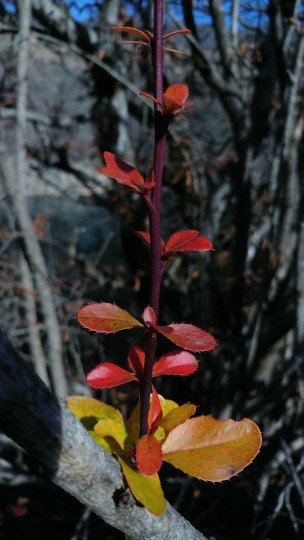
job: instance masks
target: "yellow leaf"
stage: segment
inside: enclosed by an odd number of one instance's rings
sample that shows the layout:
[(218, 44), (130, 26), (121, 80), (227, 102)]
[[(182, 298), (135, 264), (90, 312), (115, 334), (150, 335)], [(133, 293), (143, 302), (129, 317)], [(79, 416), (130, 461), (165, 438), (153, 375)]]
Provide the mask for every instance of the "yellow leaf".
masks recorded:
[(133, 410), (131, 414), (131, 415), (126, 422), (126, 426), (127, 434), (128, 434), (127, 439), (125, 443), (125, 448), (127, 451), (131, 451), (134, 447), (135, 444), (139, 438), (140, 420), (140, 403), (138, 402), (136, 406)]
[(235, 475), (251, 463), (258, 452), (262, 442), (260, 430), (255, 423), (247, 419), (238, 422), (231, 420), (217, 420), (209, 416), (202, 416), (188, 420), (171, 431), (162, 446), (163, 460), (191, 475), (203, 480), (216, 482), (225, 480)]
[(100, 420), (110, 418), (118, 423), (124, 425), (124, 421), (120, 411), (111, 406), (97, 400), (93, 398), (85, 396), (71, 396), (67, 398), (67, 404), (70, 409), (77, 418), (80, 419), (87, 417), (91, 417)]
[(159, 397), (163, 414), (163, 418), (164, 417), (174, 409), (178, 407), (178, 404), (175, 402), (174, 401), (165, 399), (163, 396), (159, 395)]
[(115, 452), (117, 448), (113, 445), (113, 441), (107, 440), (102, 436), (94, 432), (95, 425), (100, 421), (105, 421), (110, 420), (116, 424), (119, 431), (125, 429), (124, 420), (120, 412), (116, 409), (108, 405), (93, 398), (84, 396), (71, 396), (67, 398), (67, 404), (71, 411), (82, 423), (96, 443), (103, 447), (107, 452), (111, 453)]
[(107, 436), (108, 437), (112, 437), (117, 442), (120, 447), (120, 449), (124, 449), (125, 442), (127, 437), (127, 433), (124, 424), (119, 423), (110, 418), (109, 418), (98, 421), (94, 428), (94, 432), (98, 435), (103, 437)]
[(119, 457), (117, 458), (122, 468), (124, 476), (129, 487), (135, 498), (149, 510), (153, 515), (160, 516), (165, 512), (165, 500), (159, 478), (157, 474), (149, 477), (143, 475), (134, 469), (124, 460)]
[(165, 439), (167, 434), (166, 434), (165, 430), (162, 427), (158, 427), (155, 433), (154, 432), (154, 436), (158, 441), (162, 442)]

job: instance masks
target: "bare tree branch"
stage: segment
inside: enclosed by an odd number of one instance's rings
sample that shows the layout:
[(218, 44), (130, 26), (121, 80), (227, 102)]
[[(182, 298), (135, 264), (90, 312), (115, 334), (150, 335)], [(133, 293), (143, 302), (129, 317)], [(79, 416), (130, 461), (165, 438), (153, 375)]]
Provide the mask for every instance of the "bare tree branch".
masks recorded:
[(171, 537), (177, 540), (206, 540), (205, 536), (196, 530), (167, 503), (165, 514), (161, 517), (155, 517), (145, 508), (138, 506), (129, 490), (125, 487), (119, 465), (116, 460), (95, 443), (78, 420), (72, 414), (63, 402), (59, 402), (50, 392), (44, 384), (14, 349), (4, 334), (0, 331), (0, 429), (31, 454), (45, 470), (53, 482), (75, 497), (108, 523), (131, 536), (135, 540), (166, 540)]
[(33, 227), (26, 201), (26, 172), (27, 168), (26, 147), (26, 133), (27, 121), (26, 117), (27, 99), (27, 74), (31, 17), (31, 0), (24, 0), (19, 4), (20, 22), (20, 28), (18, 38), (19, 43), (17, 63), (16, 143), (16, 167), (7, 157), (6, 162), (2, 164), (2, 170), (7, 189), (12, 199), (18, 221), (23, 234), (26, 256), (33, 271), (40, 299), (47, 332), (50, 367), (54, 388), (57, 394), (61, 396), (67, 395), (67, 385), (63, 366), (62, 353), (61, 333), (56, 311), (53, 293), (49, 281), (47, 266)]

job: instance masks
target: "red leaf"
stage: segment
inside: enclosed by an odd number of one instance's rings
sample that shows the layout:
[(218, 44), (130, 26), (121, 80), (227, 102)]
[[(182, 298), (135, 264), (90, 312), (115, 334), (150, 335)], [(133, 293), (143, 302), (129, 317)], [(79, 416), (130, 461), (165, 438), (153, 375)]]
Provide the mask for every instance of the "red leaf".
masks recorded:
[(154, 386), (152, 384), (152, 394), (149, 411), (148, 416), (148, 424), (149, 434), (153, 434), (157, 428), (161, 420), (163, 415), (160, 400), (157, 392)]
[(77, 315), (78, 320), (81, 325), (88, 329), (103, 333), (113, 333), (118, 331), (135, 327), (142, 327), (143, 325), (137, 320), (130, 315), (127, 311), (123, 310), (114, 304), (102, 302), (100, 303), (87, 305), (79, 309)]
[(135, 375), (116, 365), (112, 363), (105, 362), (97, 366), (87, 374), (87, 382), (91, 387), (100, 389), (103, 388), (108, 388), (117, 386), (133, 381), (138, 381)]
[(135, 234), (149, 246), (150, 246), (150, 233), (143, 231), (134, 231)]
[(164, 104), (166, 112), (170, 114), (173, 114), (180, 109), (184, 107), (189, 106), (193, 104), (193, 102), (185, 102), (189, 94), (189, 89), (185, 84), (181, 84), (177, 83), (179, 84), (174, 84), (168, 87), (166, 91), (163, 96)]
[(141, 347), (137, 346), (131, 346), (129, 350), (128, 359), (128, 363), (131, 369), (136, 375), (139, 379), (142, 377), (144, 368), (145, 354), (144, 350)]
[(208, 251), (213, 249), (213, 246), (210, 240), (209, 240), (205, 237), (198, 237), (188, 242), (188, 243), (184, 248), (183, 250), (179, 249), (179, 251)]
[(119, 158), (112, 153), (108, 152), (104, 152), (103, 156), (106, 163), (106, 167), (101, 167), (100, 172), (122, 184), (135, 190), (141, 192), (144, 188), (144, 178), (136, 168), (119, 159)]
[(198, 363), (195, 357), (191, 353), (184, 351), (172, 351), (162, 356), (154, 365), (153, 370), (153, 377), (163, 375), (178, 375), (182, 376), (189, 375), (195, 372), (198, 367)]
[(155, 324), (156, 320), (156, 316), (154, 311), (152, 307), (148, 306), (147, 306), (144, 311), (142, 315), (142, 318), (146, 325), (149, 326)]
[(190, 241), (198, 237), (200, 233), (196, 230), (182, 230), (184, 231), (179, 231), (174, 233), (171, 235), (166, 243), (165, 248), (165, 252), (172, 251), (177, 251), (183, 249), (184, 246)]
[(210, 334), (191, 324), (173, 324), (166, 326), (154, 326), (155, 330), (177, 345), (183, 348), (188, 349), (194, 352), (199, 352), (211, 350), (215, 347), (216, 342), (213, 336)]
[(212, 249), (212, 244), (207, 238), (203, 237), (199, 237), (199, 232), (195, 230), (184, 230), (172, 234), (168, 240), (165, 246), (165, 256), (169, 256), (178, 252), (191, 251), (206, 251)]
[[(135, 234), (149, 246), (150, 246), (150, 233), (143, 231), (134, 231)], [(165, 245), (164, 241), (161, 238), (161, 250), (162, 254), (164, 253)]]
[(24, 517), (28, 512), (28, 508), (24, 506), (13, 505), (11, 508), (11, 512), (17, 517)]
[(161, 466), (162, 462), (162, 454), (161, 445), (159, 441), (152, 435), (145, 435), (138, 440), (136, 447), (136, 460), (137, 466), (140, 472), (146, 476), (152, 476), (157, 473)]

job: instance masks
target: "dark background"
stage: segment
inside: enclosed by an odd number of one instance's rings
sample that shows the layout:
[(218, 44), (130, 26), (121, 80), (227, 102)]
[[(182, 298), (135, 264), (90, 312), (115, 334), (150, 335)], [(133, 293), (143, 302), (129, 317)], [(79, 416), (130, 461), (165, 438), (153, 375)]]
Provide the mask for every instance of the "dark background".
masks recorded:
[[(163, 239), (177, 230), (194, 228), (212, 240), (215, 250), (209, 254), (191, 254), (171, 260), (164, 275), (161, 304), (161, 323), (191, 322), (214, 334), (218, 344), (213, 352), (199, 355), (199, 372), (188, 378), (162, 377), (157, 382), (157, 392), (182, 404), (189, 401), (198, 405), (199, 414), (211, 414), (219, 418), (250, 418), (260, 425), (264, 440), (260, 454), (249, 468), (228, 482), (213, 485), (183, 476), (167, 465), (161, 472), (166, 497), (196, 527), (215, 540), (302, 539), (304, 530), (303, 445), (304, 230), (303, 213), (303, 67), (304, 63), (303, 8), (301, 1), (281, 0), (237, 2), (203, 1), (178, 0), (166, 3), (165, 30), (175, 30), (179, 24), (192, 29), (192, 40), (180, 35), (166, 43), (183, 54), (165, 53), (165, 86), (177, 82), (187, 83), (197, 112), (175, 121), (170, 132), (164, 178), (162, 223)], [(105, 30), (112, 25), (152, 27), (152, 2), (115, 0), (72, 2), (35, 0), (32, 7), (28, 65), (23, 79), (21, 71), (23, 42), (20, 38), (21, 16), (16, 2), (0, 2), (0, 296), (2, 329), (56, 393), (91, 394), (85, 383), (85, 373), (100, 361), (114, 361), (125, 367), (128, 345), (139, 340), (135, 332), (103, 337), (82, 330), (74, 319), (77, 308), (89, 301), (113, 301), (138, 317), (149, 300), (149, 252), (132, 231), (147, 228), (147, 214), (140, 198), (123, 191), (98, 172), (103, 150), (110, 150), (147, 173), (151, 163), (153, 134), (151, 110), (138, 94), (141, 89), (152, 93), (152, 72), (147, 50), (123, 43), (124, 36)], [(4, 436), (0, 435), (0, 540), (69, 540), (118, 539), (123, 537), (47, 481), (29, 457)], [(128, 415), (137, 401), (137, 387), (132, 385), (95, 394)], [(159, 340), (159, 355), (167, 345)]]

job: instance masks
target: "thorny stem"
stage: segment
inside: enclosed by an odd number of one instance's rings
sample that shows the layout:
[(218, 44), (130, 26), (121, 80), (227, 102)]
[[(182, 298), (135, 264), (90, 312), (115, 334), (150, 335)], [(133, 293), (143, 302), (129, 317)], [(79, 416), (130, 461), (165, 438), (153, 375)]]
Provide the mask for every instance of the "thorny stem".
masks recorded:
[[(155, 103), (154, 116), (154, 156), (153, 163), (155, 187), (151, 197), (151, 203), (149, 206), (149, 221), (151, 240), (150, 244), (151, 248), (151, 274), (150, 305), (153, 309), (156, 315), (156, 324), (158, 319), (160, 296), (162, 267), (161, 254), (161, 235), (160, 226), (161, 194), (163, 171), (165, 155), (166, 138), (169, 122), (168, 117), (162, 111), (159, 105)], [(149, 404), (152, 385), (152, 375), (157, 339), (155, 332), (147, 331), (145, 347), (145, 362), (143, 378), (140, 385), (140, 437), (148, 432), (148, 422)], [(161, 104), (163, 101), (163, 0), (154, 0), (154, 38), (152, 44), (153, 75), (154, 91), (154, 96)]]

